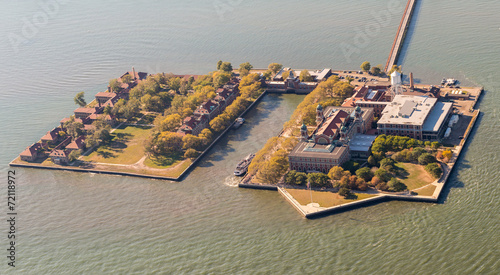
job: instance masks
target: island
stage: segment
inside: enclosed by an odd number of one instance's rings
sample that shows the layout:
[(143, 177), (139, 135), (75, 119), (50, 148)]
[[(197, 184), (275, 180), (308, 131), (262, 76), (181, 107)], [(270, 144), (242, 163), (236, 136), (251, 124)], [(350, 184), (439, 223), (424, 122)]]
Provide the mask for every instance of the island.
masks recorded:
[(230, 62), (218, 61), (216, 70), (205, 75), (178, 75), (162, 73), (150, 74), (133, 70), (110, 81), (106, 91), (97, 93), (94, 100), (87, 104), (83, 92), (77, 94), (73, 100), (79, 106), (70, 117), (64, 119), (38, 141), (27, 147), (10, 165), (24, 167), (122, 175), (180, 181), (236, 122), (242, 124), (242, 117), (268, 93), (293, 93), (306, 95), (278, 135), (268, 140), (262, 149), (243, 162), (244, 166), (237, 175), (246, 173), (238, 187), (279, 191), (305, 218), (313, 218), (387, 200), (437, 202), (481, 111), (475, 107), (483, 91), (483, 87), (460, 87), (456, 79), (443, 79), (442, 84), (430, 85), (415, 84), (412, 72), (405, 78), (397, 62), (417, 0), (408, 0), (385, 67), (381, 65), (373, 66), (367, 61), (362, 63), (359, 71), (323, 69), (294, 69), (272, 62), (267, 69), (256, 69), (247, 61), (234, 70)]

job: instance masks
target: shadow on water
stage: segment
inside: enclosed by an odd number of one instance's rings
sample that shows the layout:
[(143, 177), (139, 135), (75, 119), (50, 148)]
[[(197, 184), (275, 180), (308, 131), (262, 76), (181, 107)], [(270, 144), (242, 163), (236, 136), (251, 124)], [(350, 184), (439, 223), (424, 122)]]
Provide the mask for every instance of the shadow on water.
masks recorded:
[(421, 10), (422, 2), (424, 1), (416, 1), (416, 2), (411, 20), (409, 25), (408, 28), (405, 39), (402, 46), (400, 54), (396, 63), (397, 64), (404, 64), (405, 59), (406, 59), (409, 48), (412, 43), (413, 38), (417, 24), (420, 17), (419, 15)]
[(465, 187), (465, 183), (458, 180), (459, 171), (472, 168), (472, 167), (469, 161), (464, 159), (464, 155), (465, 156), (469, 150), (469, 145), (474, 138), (480, 125), (484, 115), (483, 113), (480, 113), (474, 126), (466, 142), (465, 143), (460, 155), (456, 162), (455, 166), (444, 187), (438, 199), (438, 203), (442, 204), (445, 202), (453, 187), (454, 188), (461, 188)]

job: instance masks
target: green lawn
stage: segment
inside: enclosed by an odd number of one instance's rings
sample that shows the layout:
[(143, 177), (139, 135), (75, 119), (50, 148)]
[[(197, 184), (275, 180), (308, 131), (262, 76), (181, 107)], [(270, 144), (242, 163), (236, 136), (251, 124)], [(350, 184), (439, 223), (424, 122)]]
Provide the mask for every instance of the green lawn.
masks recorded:
[(312, 194), (312, 202), (317, 203), (322, 207), (331, 207), (336, 206), (347, 203), (368, 198), (375, 197), (376, 195), (367, 194), (363, 193), (354, 193), (357, 197), (357, 199), (348, 200), (341, 196), (336, 193), (331, 192), (311, 191), (303, 189), (285, 189), (294, 199), (296, 199), (299, 204), (304, 205), (311, 203), (311, 192)]
[(430, 185), (417, 191), (418, 195), (423, 196), (432, 196), (434, 194), (436, 187), (435, 185)]
[(436, 180), (426, 171), (424, 166), (410, 163), (405, 163), (399, 162), (395, 165), (400, 168), (399, 175), (396, 177), (408, 187), (408, 190), (411, 190), (422, 187), (431, 183)]
[(144, 148), (144, 142), (150, 134), (151, 130), (151, 127), (129, 126), (122, 126), (121, 128), (117, 129), (112, 133), (113, 139), (111, 143), (101, 146), (89, 155), (82, 157), (83, 160), (95, 162), (115, 164), (133, 164), (137, 162), (145, 155)]
[(152, 168), (163, 169), (172, 167), (179, 164), (182, 160), (181, 156), (176, 156), (172, 158), (157, 158), (153, 159), (151, 158), (147, 158), (144, 162), (145, 165)]

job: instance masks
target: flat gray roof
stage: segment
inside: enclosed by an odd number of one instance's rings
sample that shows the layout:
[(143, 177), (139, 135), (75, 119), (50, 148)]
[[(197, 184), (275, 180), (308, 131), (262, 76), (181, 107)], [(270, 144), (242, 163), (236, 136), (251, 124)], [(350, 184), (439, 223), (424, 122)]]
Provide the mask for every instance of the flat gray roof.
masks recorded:
[(382, 116), (378, 123), (383, 124), (396, 124), (419, 125), (423, 125), (427, 117), (436, 103), (438, 99), (424, 96), (402, 95), (397, 95), (391, 103), (387, 104), (382, 113)]
[(448, 102), (437, 102), (431, 112), (428, 116), (423, 126), (423, 131), (430, 131), (437, 132), (440, 128), (446, 118), (446, 117), (451, 110), (453, 104)]
[(377, 135), (356, 134), (351, 140), (349, 144), (350, 144), (350, 150), (353, 151), (358, 151), (367, 152), (369, 151), (371, 146), (377, 137)]
[(289, 156), (294, 157), (303, 157), (326, 158), (333, 158), (337, 159), (343, 154), (344, 150), (347, 150), (347, 146), (323, 145), (315, 144), (311, 142), (306, 142), (302, 141), (293, 149)]

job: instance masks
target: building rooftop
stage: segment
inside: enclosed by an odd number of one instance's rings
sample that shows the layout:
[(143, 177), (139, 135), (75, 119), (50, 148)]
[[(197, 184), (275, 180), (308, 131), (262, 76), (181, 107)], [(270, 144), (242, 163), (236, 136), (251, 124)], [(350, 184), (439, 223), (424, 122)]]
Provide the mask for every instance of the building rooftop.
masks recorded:
[(360, 151), (367, 152), (370, 150), (371, 146), (377, 137), (377, 135), (356, 134), (351, 140), (349, 144), (350, 144), (350, 150), (353, 151)]
[(451, 109), (453, 104), (449, 102), (437, 102), (432, 110), (428, 116), (423, 126), (423, 131), (430, 131), (437, 132), (442, 124), (446, 118), (447, 114), (449, 113)]
[(341, 156), (346, 149), (347, 151), (347, 145), (334, 145), (330, 144), (326, 145), (322, 145), (311, 142), (302, 141), (293, 149), (289, 156), (294, 157), (299, 157), (330, 158), (337, 158)]
[(387, 104), (378, 123), (383, 124), (398, 124), (419, 125), (423, 125), (427, 117), (436, 103), (438, 99), (421, 96), (397, 95), (391, 103)]

